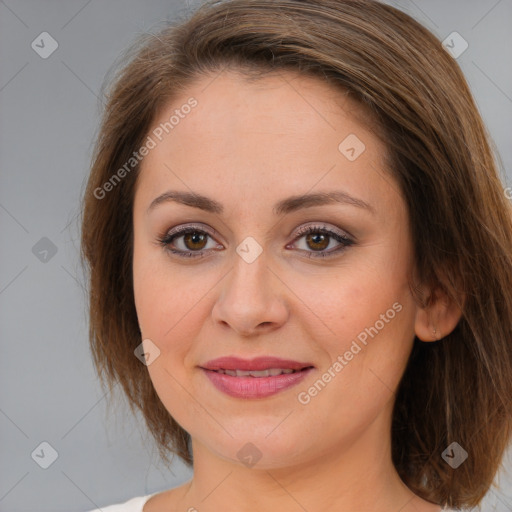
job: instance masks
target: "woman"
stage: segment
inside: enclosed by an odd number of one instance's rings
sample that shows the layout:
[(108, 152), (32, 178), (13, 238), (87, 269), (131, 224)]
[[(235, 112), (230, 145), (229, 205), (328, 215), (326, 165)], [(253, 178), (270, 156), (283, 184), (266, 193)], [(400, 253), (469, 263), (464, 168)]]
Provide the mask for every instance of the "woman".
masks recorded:
[(482, 120), (459, 66), (431, 33), (403, 12), (371, 0), (233, 0), (204, 4), (191, 18), (138, 42), (110, 90), (84, 203), (82, 251), (90, 270), (90, 342), (99, 376), (110, 385), (120, 382), (133, 410), (140, 409), (165, 461), (172, 452), (194, 467), (194, 478), (178, 488), (133, 499), (102, 511), (234, 510), (428, 512), (478, 505), (491, 485), (511, 436), (512, 354), (512, 218)]

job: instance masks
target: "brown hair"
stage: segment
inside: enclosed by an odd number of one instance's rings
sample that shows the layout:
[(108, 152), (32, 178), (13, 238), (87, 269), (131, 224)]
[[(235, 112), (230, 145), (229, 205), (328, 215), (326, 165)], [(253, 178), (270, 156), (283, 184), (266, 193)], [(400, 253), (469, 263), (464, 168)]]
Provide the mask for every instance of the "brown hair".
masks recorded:
[[(94, 362), (103, 384), (120, 382), (133, 410), (140, 409), (165, 461), (172, 451), (191, 464), (190, 437), (165, 410), (152, 385), (146, 368), (132, 353), (141, 342), (132, 287), (132, 257), (133, 249), (132, 208), (139, 165), (119, 179), (103, 199), (98, 192), (141, 146), (160, 108), (204, 72), (217, 71), (226, 66), (249, 73), (291, 70), (314, 76), (347, 91), (372, 113), (379, 134), (389, 151), (388, 168), (398, 183), (409, 210), (417, 269), (421, 280), (446, 294), (462, 308), (462, 317), (455, 330), (436, 343), (423, 343), (416, 337), (410, 359), (397, 391), (392, 426), (392, 458), (400, 476), (413, 492), (431, 502), (449, 506), (473, 506), (479, 503), (493, 481), (511, 436), (512, 354), (512, 217), (490, 146), (490, 140), (461, 69), (432, 33), (401, 11), (373, 0), (235, 0), (204, 3), (189, 19), (171, 24), (155, 36), (148, 34), (136, 43), (110, 87), (92, 168), (83, 200), (82, 253), (90, 268), (90, 341)], [(455, 440), (470, 454), (466, 461), (454, 471), (440, 455)]]

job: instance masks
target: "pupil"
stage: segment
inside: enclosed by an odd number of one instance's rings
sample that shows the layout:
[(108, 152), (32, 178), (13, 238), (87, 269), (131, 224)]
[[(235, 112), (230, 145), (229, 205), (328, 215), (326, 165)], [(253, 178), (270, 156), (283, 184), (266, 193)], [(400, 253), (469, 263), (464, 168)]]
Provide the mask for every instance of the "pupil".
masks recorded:
[[(205, 235), (197, 232), (195, 232), (187, 234), (185, 238), (187, 243), (187, 245), (190, 240), (193, 246), (194, 245), (200, 243), (205, 240)], [(196, 249), (198, 248), (196, 247), (191, 247)], [(201, 248), (203, 247), (198, 247)]]
[(327, 235), (318, 233), (320, 234), (308, 235), (307, 240), (308, 238), (308, 243), (312, 241), (315, 245), (321, 244), (321, 247), (316, 247), (316, 249), (326, 249), (324, 248), (328, 246), (328, 242), (327, 245), (325, 242), (327, 241), (328, 237)]

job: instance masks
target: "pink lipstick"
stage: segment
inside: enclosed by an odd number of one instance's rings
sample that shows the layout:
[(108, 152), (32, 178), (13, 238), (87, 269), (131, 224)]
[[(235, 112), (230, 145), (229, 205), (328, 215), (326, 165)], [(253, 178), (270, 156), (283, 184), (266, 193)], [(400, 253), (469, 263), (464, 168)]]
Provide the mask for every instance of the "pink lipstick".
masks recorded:
[(232, 397), (248, 399), (253, 398), (264, 398), (289, 388), (299, 383), (313, 370), (314, 366), (308, 362), (301, 362), (269, 356), (265, 357), (259, 357), (251, 360), (234, 357), (223, 357), (209, 361), (200, 367), (216, 388)]

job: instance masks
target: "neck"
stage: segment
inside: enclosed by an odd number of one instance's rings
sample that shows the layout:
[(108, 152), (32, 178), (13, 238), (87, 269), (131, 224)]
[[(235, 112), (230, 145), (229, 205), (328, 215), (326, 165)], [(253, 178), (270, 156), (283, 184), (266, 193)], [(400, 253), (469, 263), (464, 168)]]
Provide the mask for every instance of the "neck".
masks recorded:
[(226, 509), (226, 504), (230, 504), (239, 512), (251, 512), (255, 510), (277, 510), (289, 512), (321, 510), (325, 512), (397, 512), (439, 512), (441, 508), (423, 500), (411, 492), (401, 480), (392, 463), (390, 439), (383, 439), (383, 419), (377, 418), (362, 435), (358, 433), (357, 439), (348, 439), (339, 450), (324, 453), (304, 454), (286, 467), (268, 460), (265, 465), (258, 463), (251, 468), (219, 456), (197, 440), (193, 439), (194, 467), (194, 476), (181, 499), (179, 510), (199, 510), (203, 512), (210, 512)]

